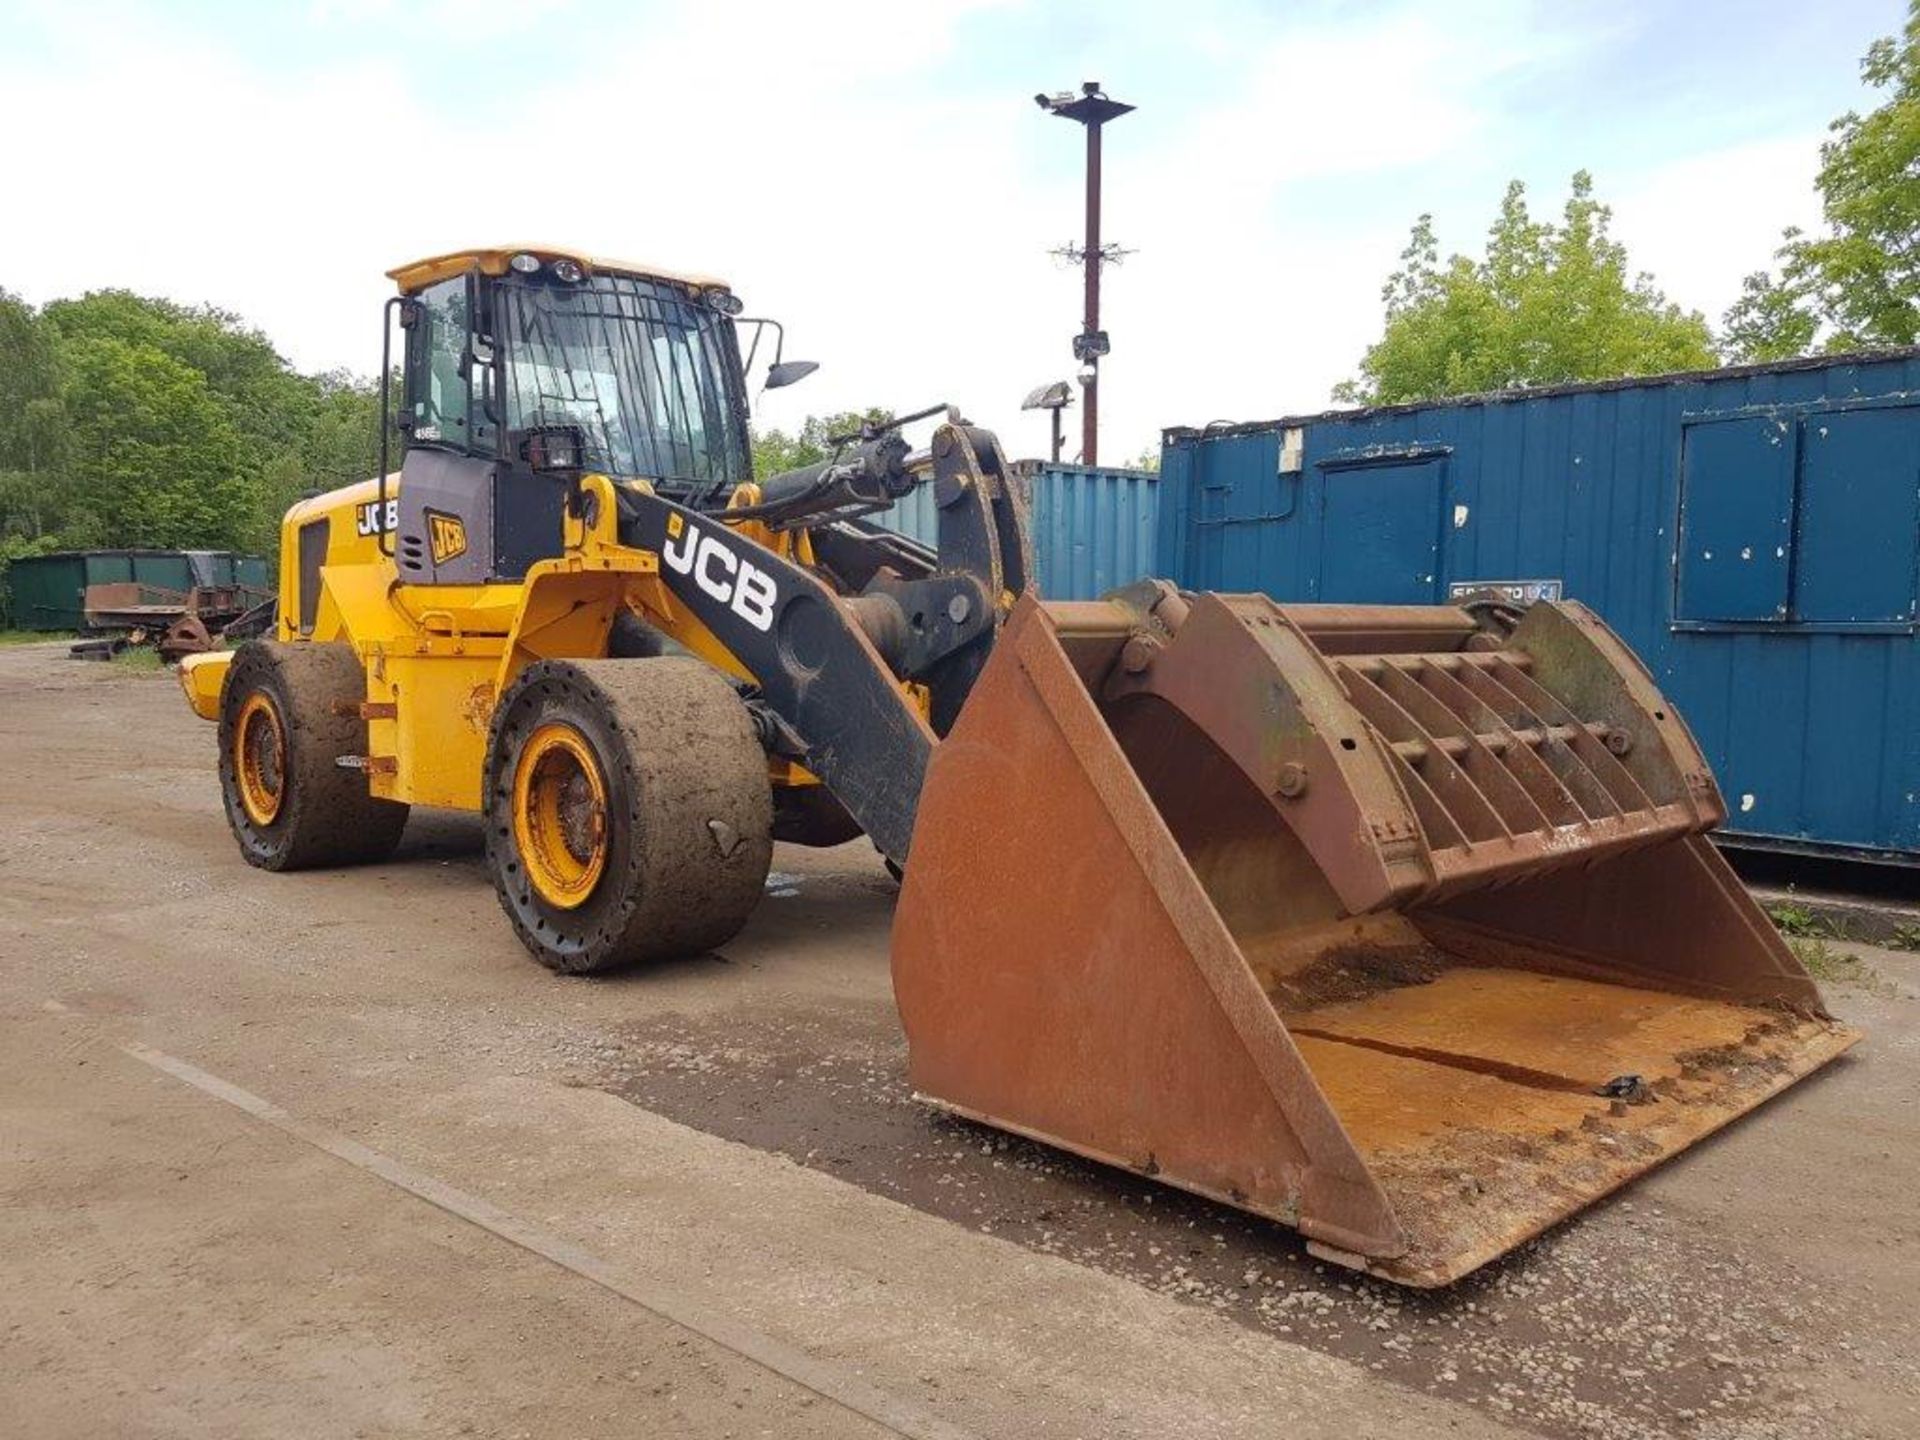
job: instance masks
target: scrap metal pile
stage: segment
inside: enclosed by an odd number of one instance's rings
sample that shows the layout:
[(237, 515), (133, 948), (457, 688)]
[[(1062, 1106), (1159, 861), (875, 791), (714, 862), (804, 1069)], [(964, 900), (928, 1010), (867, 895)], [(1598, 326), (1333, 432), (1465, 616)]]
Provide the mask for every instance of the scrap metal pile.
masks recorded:
[(183, 591), (137, 582), (105, 582), (87, 586), (82, 600), (88, 637), (75, 644), (69, 653), (75, 658), (107, 659), (131, 647), (153, 645), (167, 662), (215, 648), (221, 641), (247, 638), (272, 627), (275, 597), (272, 592), (240, 584), (195, 586)]

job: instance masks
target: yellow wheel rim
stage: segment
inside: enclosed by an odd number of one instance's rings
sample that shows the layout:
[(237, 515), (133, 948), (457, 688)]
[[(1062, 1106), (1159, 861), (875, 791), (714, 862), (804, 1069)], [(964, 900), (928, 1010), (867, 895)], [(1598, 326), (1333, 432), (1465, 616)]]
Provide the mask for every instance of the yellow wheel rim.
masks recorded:
[(548, 904), (561, 909), (575, 909), (592, 894), (606, 863), (606, 792), (598, 761), (582, 735), (570, 725), (549, 722), (536, 729), (520, 752), (514, 775), (513, 814), (516, 845), (534, 891)]
[(269, 696), (257, 691), (246, 698), (233, 731), (233, 759), (242, 806), (250, 822), (261, 827), (272, 825), (281, 810), (285, 791), (286, 751), (284, 730), (277, 710)]

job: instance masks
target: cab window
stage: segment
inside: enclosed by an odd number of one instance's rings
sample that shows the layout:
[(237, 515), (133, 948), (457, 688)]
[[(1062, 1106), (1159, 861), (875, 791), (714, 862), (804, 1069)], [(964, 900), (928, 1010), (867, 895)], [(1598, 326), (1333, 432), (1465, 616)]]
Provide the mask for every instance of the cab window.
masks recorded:
[(471, 449), (469, 416), (473, 401), (466, 367), (469, 337), (467, 280), (457, 276), (429, 287), (418, 294), (419, 316), (409, 336), (407, 391), (411, 413), (413, 441), (420, 443), (440, 443), (463, 449)]

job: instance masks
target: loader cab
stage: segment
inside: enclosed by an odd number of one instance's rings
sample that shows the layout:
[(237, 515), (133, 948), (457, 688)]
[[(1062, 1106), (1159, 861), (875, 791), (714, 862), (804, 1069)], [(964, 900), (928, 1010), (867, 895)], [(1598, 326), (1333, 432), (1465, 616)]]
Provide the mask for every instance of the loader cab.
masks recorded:
[(562, 552), (562, 516), (570, 478), (543, 463), (542, 439), (558, 433), (577, 438), (579, 468), (621, 479), (647, 479), (663, 494), (695, 503), (723, 497), (752, 476), (745, 387), (734, 322), (739, 303), (721, 282), (645, 271), (570, 253), (517, 248), (440, 257), (392, 272), (401, 287), (400, 321), (405, 337), (398, 425), (407, 439), (392, 547), (403, 582), (476, 583), (517, 580), (534, 563)]

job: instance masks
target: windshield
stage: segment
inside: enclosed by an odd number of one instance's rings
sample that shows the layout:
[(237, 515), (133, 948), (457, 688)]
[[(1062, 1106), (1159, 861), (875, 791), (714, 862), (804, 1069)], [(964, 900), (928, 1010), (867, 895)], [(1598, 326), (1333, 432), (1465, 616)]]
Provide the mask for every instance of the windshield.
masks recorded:
[(720, 490), (750, 478), (738, 355), (730, 321), (671, 287), (630, 277), (599, 275), (574, 286), (534, 277), (503, 276), (497, 291), (496, 334), (506, 349), (505, 409), (508, 428), (571, 424), (584, 430), (589, 466), (617, 477), (647, 477), (672, 490)]

